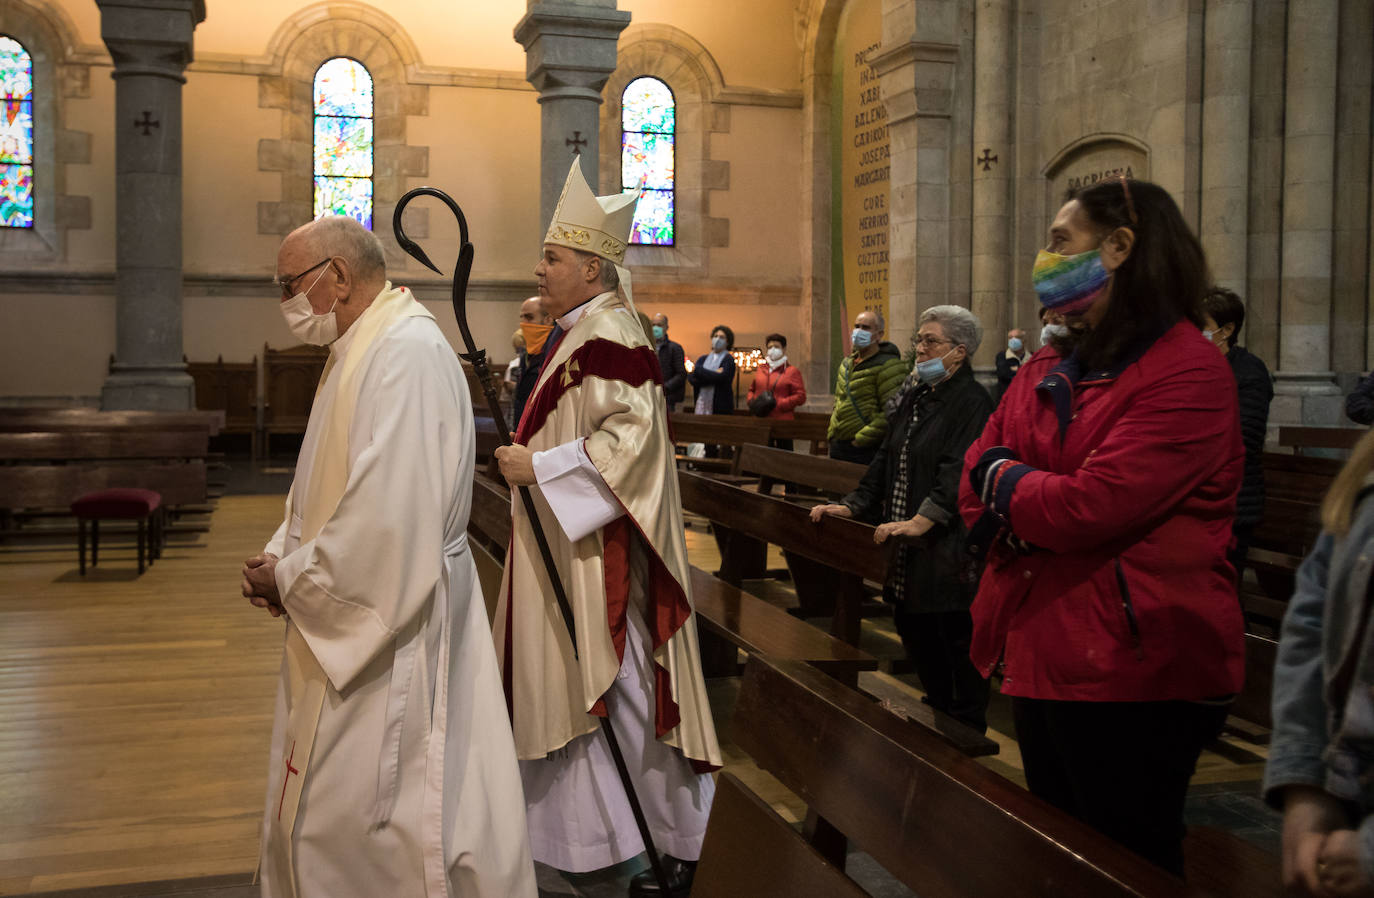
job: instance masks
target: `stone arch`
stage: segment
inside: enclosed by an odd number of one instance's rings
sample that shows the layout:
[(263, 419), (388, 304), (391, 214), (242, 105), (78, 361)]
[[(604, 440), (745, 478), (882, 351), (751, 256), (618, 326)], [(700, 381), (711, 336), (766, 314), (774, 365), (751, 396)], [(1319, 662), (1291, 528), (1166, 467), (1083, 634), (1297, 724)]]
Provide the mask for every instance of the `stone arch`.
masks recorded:
[(605, 83), (600, 121), (600, 193), (620, 191), (621, 97), (627, 85), (637, 77), (650, 76), (660, 79), (673, 91), (676, 105), (675, 246), (667, 247), (638, 245), (630, 247), (629, 260), (636, 272), (644, 272), (654, 279), (696, 278), (705, 275), (707, 249), (729, 245), (729, 220), (710, 217), (709, 191), (729, 189), (729, 162), (710, 159), (710, 133), (729, 131), (729, 107), (715, 101), (724, 85), (719, 67), (706, 49), (687, 33), (666, 24), (632, 25), (621, 34), (617, 52), (617, 67)]
[[(364, 64), (374, 80), (374, 229), (385, 246), (389, 267), (405, 266), (407, 259), (386, 227), (410, 177), (422, 177), (428, 174), (428, 149), (407, 144), (407, 116), (428, 113), (428, 86), (411, 83), (407, 74), (419, 60), (413, 43), (396, 20), (366, 4), (329, 2), (306, 7), (283, 22), (269, 42), (270, 71), (259, 76), (259, 106), (282, 110), (281, 137), (259, 141), (259, 170), (281, 172), (280, 199), (258, 203), (258, 233), (282, 236), (313, 218), (313, 83), (316, 70), (325, 60), (342, 55)], [(427, 210), (419, 208), (407, 213), (407, 232), (414, 237), (427, 237)]]
[(89, 96), (89, 51), (77, 44), (77, 33), (63, 9), (43, 0), (0, 0), (0, 30), (18, 40), (31, 55), (35, 85), (34, 118), (34, 176), (35, 224), (33, 228), (0, 230), (0, 256), (7, 264), (59, 262), (65, 258), (65, 239), (67, 230), (91, 228), (91, 202), (89, 197), (65, 195), (66, 166), (91, 162), (91, 133), (65, 130), (65, 99)]
[(1094, 179), (1125, 172), (1132, 179), (1149, 180), (1150, 148), (1146, 143), (1128, 134), (1108, 132), (1099, 132), (1079, 137), (1062, 148), (1040, 169), (1045, 181), (1045, 208), (1041, 218), (1048, 222), (1063, 200), (1064, 194), (1069, 187), (1080, 186), (1080, 180), (1090, 183)]

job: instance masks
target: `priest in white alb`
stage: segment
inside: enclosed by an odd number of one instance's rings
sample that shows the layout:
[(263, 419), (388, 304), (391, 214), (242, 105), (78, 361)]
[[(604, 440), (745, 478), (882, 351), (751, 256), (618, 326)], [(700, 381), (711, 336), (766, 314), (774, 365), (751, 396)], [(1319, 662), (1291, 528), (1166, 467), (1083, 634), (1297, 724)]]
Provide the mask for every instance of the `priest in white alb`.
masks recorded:
[(298, 339), (329, 348), (281, 525), (262, 554), (246, 561), (242, 590), (254, 604), (285, 620), (285, 650), (275, 709), (260, 863), (263, 898), (536, 896), (518, 768), (484, 604), (466, 541), (474, 457), (474, 422), (465, 377), (437, 323), (409, 291), (389, 284), (380, 240), (351, 218), (328, 217), (296, 230), (284, 240), (276, 262), (284, 316)]
[[(658, 360), (634, 309), (625, 257), (637, 196), (595, 197), (575, 157), (535, 271), (544, 308), (557, 319), (562, 335), (547, 352), (542, 372), (519, 423), (514, 445), (496, 450), (502, 473), (513, 486), (529, 484), (576, 622), (576, 658), (522, 503), (512, 502), (513, 532), (493, 626), (524, 780), (533, 855), (540, 862), (571, 874), (605, 870), (645, 851), (597, 719), (609, 714), (657, 849), (665, 858), (674, 895), (689, 886), (715, 788), (709, 771), (722, 763), (702, 677), (679, 495)], [(633, 884), (632, 895), (658, 894), (647, 870)]]

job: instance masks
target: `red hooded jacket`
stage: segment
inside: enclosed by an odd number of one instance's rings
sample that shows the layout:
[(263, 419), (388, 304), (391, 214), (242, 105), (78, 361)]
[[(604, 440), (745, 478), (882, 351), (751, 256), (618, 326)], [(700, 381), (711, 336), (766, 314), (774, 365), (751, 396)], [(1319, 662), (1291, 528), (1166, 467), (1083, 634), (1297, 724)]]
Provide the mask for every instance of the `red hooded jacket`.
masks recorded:
[[(972, 471), (987, 450), (1001, 446), (1015, 459), (994, 472), (989, 511), (964, 477), (959, 510), (972, 531), (969, 542), (991, 545), (972, 612), (974, 628), (970, 657), (985, 675), (1004, 662), (1003, 693), (1032, 698), (1091, 701), (1129, 701), (1208, 698), (1238, 692), (1244, 677), (1244, 622), (1226, 555), (1244, 460), (1234, 382), (1225, 358), (1185, 319), (1112, 372), (1076, 372), (1076, 363), (1043, 349), (1023, 365), (981, 435), (965, 455), (965, 471)], [(1015, 537), (1036, 548), (1017, 551), (1004, 539), (1007, 524)], [(997, 523), (1003, 528), (999, 538), (989, 538)]]

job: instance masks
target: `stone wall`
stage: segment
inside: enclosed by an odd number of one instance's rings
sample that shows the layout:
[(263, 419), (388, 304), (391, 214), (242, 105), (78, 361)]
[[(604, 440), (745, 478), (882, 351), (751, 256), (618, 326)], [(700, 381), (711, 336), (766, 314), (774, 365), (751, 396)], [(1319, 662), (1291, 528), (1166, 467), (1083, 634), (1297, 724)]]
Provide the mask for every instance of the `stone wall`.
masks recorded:
[[(281, 348), (294, 342), (278, 314), (271, 280), (280, 235), (311, 216), (310, 78), (321, 61), (339, 53), (364, 61), (376, 80), (377, 162), (375, 218), (396, 279), (413, 285), (457, 343), (448, 303), (449, 285), (400, 254), (390, 236), (390, 209), (405, 189), (429, 183), (451, 192), (465, 208), (477, 250), (469, 297), (473, 328), (498, 361), (508, 357), (516, 303), (533, 292), (533, 271), (545, 222), (539, 220), (539, 96), (524, 78), (524, 52), (511, 33), (527, 6), (522, 0), (453, 6), (433, 0), (364, 3), (351, 0), (239, 0), (213, 4), (195, 33), (195, 53), (184, 88), (182, 351), (192, 360), (248, 361), (267, 343)], [(642, 45), (612, 77), (621, 86), (638, 73), (660, 74), (698, 105), (685, 119), (680, 138), (697, 149), (683, 232), (698, 235), (681, 265), (641, 259), (634, 286), (646, 308), (671, 314), (673, 334), (695, 355), (705, 351), (709, 328), (724, 321), (750, 346), (778, 328), (800, 336), (801, 53), (792, 30), (792, 0), (762, 0), (721, 17), (695, 3), (637, 2), (629, 39)], [(0, 294), (7, 325), (0, 334), (0, 403), (98, 394), (115, 346), (116, 230), (112, 62), (101, 41), (100, 12), (90, 0), (0, 0), (0, 29), (16, 32), (34, 52), (40, 85), (38, 171), (41, 185), (38, 233), (0, 233)], [(442, 267), (452, 266), (458, 230), (446, 211), (416, 203), (407, 226)], [(666, 36), (672, 53), (654, 53), (647, 47)], [(808, 341), (790, 347), (797, 362), (806, 358)], [(616, 132), (606, 148), (614, 156), (620, 140)]]

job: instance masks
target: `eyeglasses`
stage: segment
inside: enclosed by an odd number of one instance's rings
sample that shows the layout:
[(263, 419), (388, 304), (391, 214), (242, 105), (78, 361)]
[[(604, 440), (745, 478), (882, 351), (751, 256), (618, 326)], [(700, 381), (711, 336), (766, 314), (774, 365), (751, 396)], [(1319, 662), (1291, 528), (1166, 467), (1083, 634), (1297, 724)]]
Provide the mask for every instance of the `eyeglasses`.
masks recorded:
[(955, 341), (935, 337), (930, 335), (918, 336), (913, 343), (918, 347), (931, 347), (943, 344), (951, 344)]
[(294, 295), (294, 291), (291, 288), (294, 283), (321, 266), (332, 261), (332, 257), (327, 257), (295, 275), (277, 279), (272, 282), (280, 288), (283, 299), (287, 299)]

